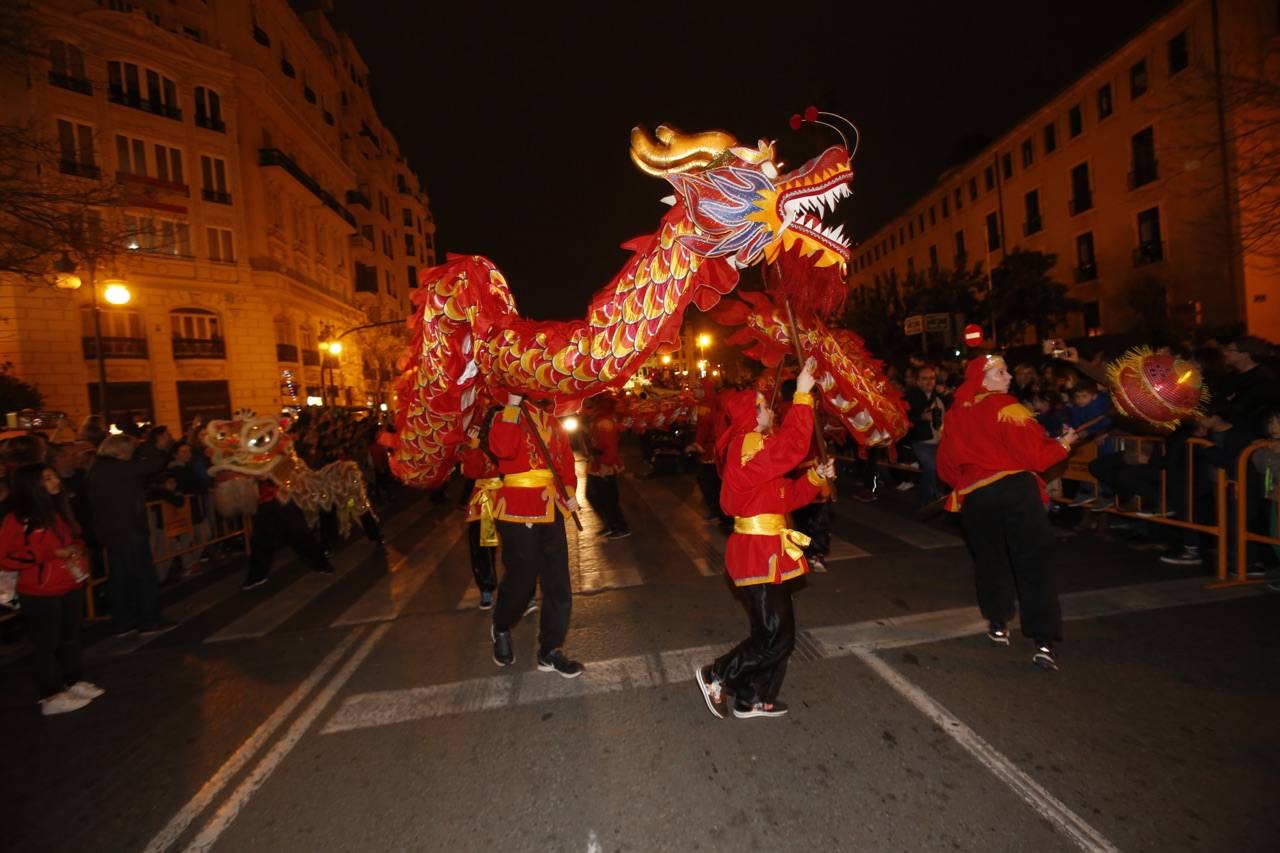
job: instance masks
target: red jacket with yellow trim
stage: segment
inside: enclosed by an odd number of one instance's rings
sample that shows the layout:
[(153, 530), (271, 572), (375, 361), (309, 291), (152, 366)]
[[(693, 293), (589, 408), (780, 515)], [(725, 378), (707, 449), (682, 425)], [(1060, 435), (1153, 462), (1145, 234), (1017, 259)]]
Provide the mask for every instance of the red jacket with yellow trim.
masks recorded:
[(611, 415), (603, 414), (591, 419), (589, 431), (589, 440), (592, 451), (589, 467), (590, 475), (607, 476), (619, 473), (625, 469), (620, 456), (617, 423)]
[[(767, 437), (743, 430), (730, 439), (723, 455), (722, 486), (719, 500), (724, 511), (737, 517), (748, 517), (765, 514), (783, 514), (812, 502), (825, 481), (814, 473), (792, 479), (784, 476), (803, 461), (809, 450), (813, 426), (813, 405), (801, 402), (792, 407), (777, 430)], [(786, 554), (780, 536), (745, 534), (734, 532), (727, 541), (725, 559), (728, 572), (735, 585), (778, 583), (805, 574), (809, 567), (803, 558), (795, 559)], [(754, 412), (754, 393), (742, 392), (750, 400)], [(742, 420), (734, 416), (734, 429)]]
[[(548, 464), (528, 433), (520, 407), (506, 406), (495, 420), (489, 434), (489, 448), (497, 459), (500, 473), (506, 475), (525, 473), (531, 470), (548, 468)], [(558, 502), (554, 485), (539, 487), (520, 487), (504, 485), (496, 494), (495, 518), (504, 521), (547, 523), (556, 521), (555, 509)], [(555, 417), (530, 407), (534, 420), (552, 456), (551, 463), (559, 473), (569, 495), (575, 494), (577, 486), (574, 458), (568, 439)]]
[(500, 473), (497, 465), (489, 455), (479, 447), (477, 439), (470, 439), (468, 446), (461, 452), (461, 471), (465, 478), (477, 481), (469, 498), (467, 508), (467, 521), (476, 521), (480, 519), (480, 505), (479, 500), (481, 488), (478, 481), (499, 477)]
[(1027, 471), (1035, 474), (1040, 487), (1042, 501), (1047, 502), (1047, 493), (1039, 474), (1065, 458), (1068, 453), (1067, 447), (1058, 441), (1050, 438), (1032, 414), (1008, 393), (988, 392), (976, 395), (971, 401), (955, 404), (946, 413), (937, 456), (937, 475), (955, 489), (947, 503), (948, 511), (958, 511), (965, 495), (1010, 474)]

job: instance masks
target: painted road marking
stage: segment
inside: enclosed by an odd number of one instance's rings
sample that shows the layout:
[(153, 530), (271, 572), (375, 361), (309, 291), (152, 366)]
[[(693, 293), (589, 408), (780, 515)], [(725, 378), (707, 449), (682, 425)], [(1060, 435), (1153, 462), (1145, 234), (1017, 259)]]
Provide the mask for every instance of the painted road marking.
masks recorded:
[[(250, 774), (223, 803), (193, 841), (185, 848), (188, 853), (203, 853), (211, 848), (273, 771), (282, 763), (314, 721), (324, 710), (368, 656), (372, 649), (391, 627), (388, 623), (375, 627), (354, 654), (333, 677)], [(358, 628), (352, 634), (363, 630)]]
[[(617, 691), (653, 687), (690, 680), (694, 662), (706, 663), (729, 648), (725, 646), (702, 646), (587, 663), (583, 676), (569, 681), (533, 671), (420, 687), (358, 694), (348, 697), (321, 731), (327, 734), (448, 715), (460, 714)], [(843, 656), (982, 634), (987, 628), (974, 606), (916, 615), (798, 631), (796, 662)], [(1207, 591), (1198, 578), (1114, 589), (1092, 590), (1062, 596), (1064, 617), (1074, 620), (1264, 594), (1265, 589), (1253, 586)], [(811, 655), (799, 654), (805, 648), (813, 650)]]
[(1102, 834), (1049, 792), (1002, 754), (913, 683), (905, 678), (870, 650), (858, 649), (852, 653), (863, 663), (875, 672), (896, 691), (1010, 788), (1039, 814), (1057, 828), (1082, 850), (1119, 852)]
[[(332, 576), (308, 571), (226, 626), (205, 638), (204, 643), (214, 643), (263, 636), (278, 628), (344, 576), (354, 571), (382, 545), (365, 539), (352, 543), (341, 551), (333, 561), (336, 571)], [(420, 513), (405, 512), (396, 517), (384, 532), (384, 541), (388, 541), (421, 520), (432, 510), (428, 503)], [(395, 551), (394, 546), (385, 545), (389, 558)], [(272, 584), (269, 579), (265, 589), (270, 590)]]
[(275, 731), (330, 671), (354, 643), (363, 629), (356, 629), (347, 634), (298, 686), (232, 755), (153, 839), (147, 847), (145, 853), (165, 853), (188, 827), (213, 801), (220, 792), (253, 758)]
[(442, 521), (409, 552), (388, 566), (388, 572), (331, 624), (332, 627), (391, 620), (396, 618), (453, 549), (465, 531), (467, 525), (453, 521)]
[(679, 522), (663, 526), (702, 576), (713, 576), (718, 574), (722, 559), (721, 553), (716, 553), (707, 539), (691, 534), (691, 530), (702, 531), (707, 524), (706, 520), (686, 503), (668, 495), (665, 500), (645, 493), (651, 488), (640, 479), (627, 480), (628, 492), (637, 496), (657, 518)]
[(862, 558), (872, 556), (869, 552), (837, 535), (833, 534), (831, 538), (831, 543), (828, 553), (825, 558), (825, 562)]

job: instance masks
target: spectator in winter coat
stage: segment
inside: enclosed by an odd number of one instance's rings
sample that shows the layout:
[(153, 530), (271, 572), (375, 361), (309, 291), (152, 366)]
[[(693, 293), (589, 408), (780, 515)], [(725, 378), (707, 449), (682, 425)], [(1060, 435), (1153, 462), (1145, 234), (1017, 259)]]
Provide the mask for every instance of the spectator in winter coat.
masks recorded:
[(81, 586), (87, 576), (87, 563), (76, 525), (56, 471), (43, 463), (36, 463), (17, 469), (12, 476), (12, 507), (0, 525), (0, 569), (18, 572), (17, 587), (33, 645), (34, 671), (42, 715), (65, 713), (82, 707), (105, 691), (82, 679), (80, 647), (80, 629), (84, 596)]
[(133, 440), (123, 435), (112, 435), (102, 441), (87, 477), (87, 485), (93, 516), (96, 537), (107, 549), (113, 627), (118, 636), (136, 633), (157, 633), (173, 626), (163, 622), (160, 615), (158, 578), (152, 565), (148, 536), (148, 520), (145, 505), (145, 494), (148, 478), (166, 466), (168, 457), (153, 446), (140, 444), (135, 455)]

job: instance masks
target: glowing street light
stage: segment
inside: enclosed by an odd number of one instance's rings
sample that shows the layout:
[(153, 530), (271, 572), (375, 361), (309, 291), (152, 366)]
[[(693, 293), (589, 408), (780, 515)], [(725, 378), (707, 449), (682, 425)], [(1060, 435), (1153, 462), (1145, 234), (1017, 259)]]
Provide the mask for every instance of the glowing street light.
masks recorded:
[(120, 306), (128, 304), (131, 300), (131, 292), (126, 283), (120, 280), (109, 280), (104, 282), (103, 299), (111, 305)]
[(671, 362), (671, 357), (668, 353), (661, 356), (660, 360), (663, 365), (669, 365)]
[(710, 346), (712, 342), (711, 335), (704, 333), (697, 335), (696, 343), (698, 347), (704, 349)]
[(337, 356), (341, 354), (343, 346), (340, 341), (335, 340), (328, 343), (328, 350), (332, 355)]

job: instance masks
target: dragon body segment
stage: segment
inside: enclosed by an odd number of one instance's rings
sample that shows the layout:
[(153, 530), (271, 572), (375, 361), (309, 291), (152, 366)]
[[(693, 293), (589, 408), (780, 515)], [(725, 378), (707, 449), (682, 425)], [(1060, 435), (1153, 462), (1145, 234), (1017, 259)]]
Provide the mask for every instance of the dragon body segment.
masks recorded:
[(407, 483), (431, 488), (449, 475), (474, 416), (510, 392), (555, 403), (566, 410), (585, 398), (623, 385), (660, 346), (676, 342), (685, 311), (692, 304), (708, 311), (738, 284), (739, 270), (760, 261), (772, 262), (786, 252), (817, 267), (834, 268), (848, 261), (848, 243), (839, 230), (825, 227), (819, 215), (850, 193), (852, 170), (847, 149), (836, 145), (794, 171), (782, 174), (771, 143), (761, 140), (755, 148), (736, 145), (732, 137), (719, 132), (688, 135), (660, 126), (652, 137), (638, 128), (632, 132), (632, 159), (645, 171), (665, 178), (676, 191), (656, 232), (623, 245), (633, 253), (620, 272), (594, 297), (583, 320), (541, 323), (520, 317), (505, 278), (492, 262), (480, 256), (451, 256), (446, 263), (421, 273), (403, 374), (398, 381), (397, 432), (393, 440), (392, 470)]

